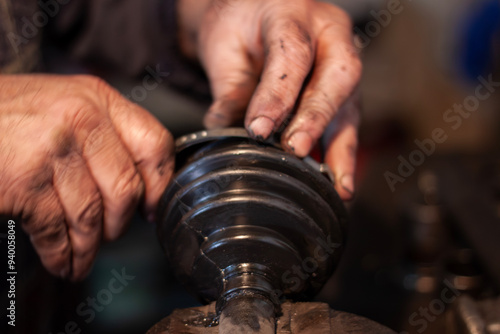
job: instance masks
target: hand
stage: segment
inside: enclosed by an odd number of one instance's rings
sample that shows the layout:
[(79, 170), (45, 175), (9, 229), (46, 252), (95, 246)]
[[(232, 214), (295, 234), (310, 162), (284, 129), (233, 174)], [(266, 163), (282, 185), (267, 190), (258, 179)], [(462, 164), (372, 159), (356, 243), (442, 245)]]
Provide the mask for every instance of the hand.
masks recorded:
[(140, 201), (145, 214), (151, 216), (160, 197), (169, 180), (173, 170), (173, 141), (169, 132), (145, 110), (127, 100), (101, 80), (87, 76), (73, 76), (23, 75), (19, 76), (0, 76), (0, 214), (20, 217), (24, 229), (28, 234), (45, 267), (55, 275), (80, 279), (87, 274), (95, 257), (101, 239), (112, 240), (120, 235), (133, 214), (137, 205)]
[[(199, 58), (210, 80), (214, 101), (205, 118), (206, 128), (225, 127), (242, 121), (251, 135), (256, 138), (266, 139), (274, 132), (284, 128), (281, 139), (284, 148), (301, 157), (306, 156), (353, 92), (359, 81), (361, 72), (361, 62), (353, 45), (352, 24), (347, 14), (335, 6), (310, 0), (180, 0), (178, 10), (180, 15), (181, 47), (186, 55)], [(341, 121), (337, 124), (326, 149), (326, 160), (336, 175), (336, 189), (344, 200), (351, 198), (354, 190), (353, 179), (357, 141), (358, 109), (352, 107), (355, 103), (351, 103), (351, 107), (346, 108)]]

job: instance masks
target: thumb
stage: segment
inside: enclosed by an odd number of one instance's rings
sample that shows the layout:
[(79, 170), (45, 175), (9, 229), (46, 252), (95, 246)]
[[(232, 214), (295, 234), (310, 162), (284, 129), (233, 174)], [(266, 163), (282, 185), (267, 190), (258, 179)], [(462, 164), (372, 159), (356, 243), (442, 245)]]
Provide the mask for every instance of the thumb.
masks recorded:
[(202, 60), (210, 82), (212, 94), (214, 101), (208, 111), (204, 119), (204, 126), (209, 129), (225, 127), (239, 123), (243, 124), (244, 116), (249, 102), (258, 83), (258, 64), (255, 64), (238, 40), (225, 37), (222, 42), (216, 43), (208, 43), (202, 54)]

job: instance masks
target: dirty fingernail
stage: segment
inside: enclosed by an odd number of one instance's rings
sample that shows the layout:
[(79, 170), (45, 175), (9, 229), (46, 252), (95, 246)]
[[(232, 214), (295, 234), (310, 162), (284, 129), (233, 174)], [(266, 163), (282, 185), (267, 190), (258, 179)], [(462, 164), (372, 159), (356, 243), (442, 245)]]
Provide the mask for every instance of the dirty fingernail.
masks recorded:
[(204, 126), (208, 129), (212, 129), (221, 128), (228, 125), (227, 123), (228, 123), (227, 117), (223, 114), (219, 113), (210, 113), (210, 112), (205, 116), (204, 121)]
[(249, 126), (249, 130), (251, 134), (254, 138), (261, 137), (265, 140), (266, 139), (270, 136), (274, 129), (275, 125), (274, 121), (273, 121), (269, 118), (265, 116), (260, 116), (252, 121)]
[(304, 157), (308, 155), (310, 151), (313, 144), (313, 141), (311, 137), (307, 132), (301, 131), (293, 134), (290, 138), (287, 143), (289, 147), (293, 150), (296, 155), (300, 157)]
[(342, 176), (340, 180), (340, 184), (344, 190), (345, 190), (351, 194), (352, 196), (354, 193), (354, 183), (353, 176), (349, 174), (346, 174)]

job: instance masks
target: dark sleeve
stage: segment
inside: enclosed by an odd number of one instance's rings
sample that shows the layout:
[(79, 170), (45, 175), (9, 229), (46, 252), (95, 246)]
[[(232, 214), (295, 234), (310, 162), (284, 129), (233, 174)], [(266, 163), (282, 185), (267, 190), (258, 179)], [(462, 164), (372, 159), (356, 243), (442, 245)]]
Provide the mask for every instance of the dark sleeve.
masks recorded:
[(0, 0), (0, 73), (7, 74), (31, 72), (36, 69), (40, 59), (39, 47), (40, 43), (40, 29), (36, 26), (32, 20), (37, 8), (35, 1), (27, 0)]
[(118, 71), (122, 74), (133, 76), (139, 76), (149, 67), (170, 73), (168, 81), (183, 89), (199, 90), (202, 94), (207, 94), (208, 86), (200, 68), (182, 57), (179, 50), (176, 16), (176, 0), (52, 0), (68, 3), (61, 6), (60, 12), (54, 19), (47, 30), (46, 38), (52, 43), (66, 50), (73, 58), (101, 69)]

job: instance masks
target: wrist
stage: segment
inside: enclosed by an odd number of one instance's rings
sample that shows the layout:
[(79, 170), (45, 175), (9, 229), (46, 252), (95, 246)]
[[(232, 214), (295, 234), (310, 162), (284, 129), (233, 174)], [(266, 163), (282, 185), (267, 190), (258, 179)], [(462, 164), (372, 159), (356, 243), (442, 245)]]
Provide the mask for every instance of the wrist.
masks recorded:
[(189, 58), (196, 59), (197, 57), (197, 50), (199, 31), (204, 16), (211, 4), (213, 0), (177, 0), (177, 9), (178, 27), (179, 31), (178, 36), (180, 49), (183, 54)]

